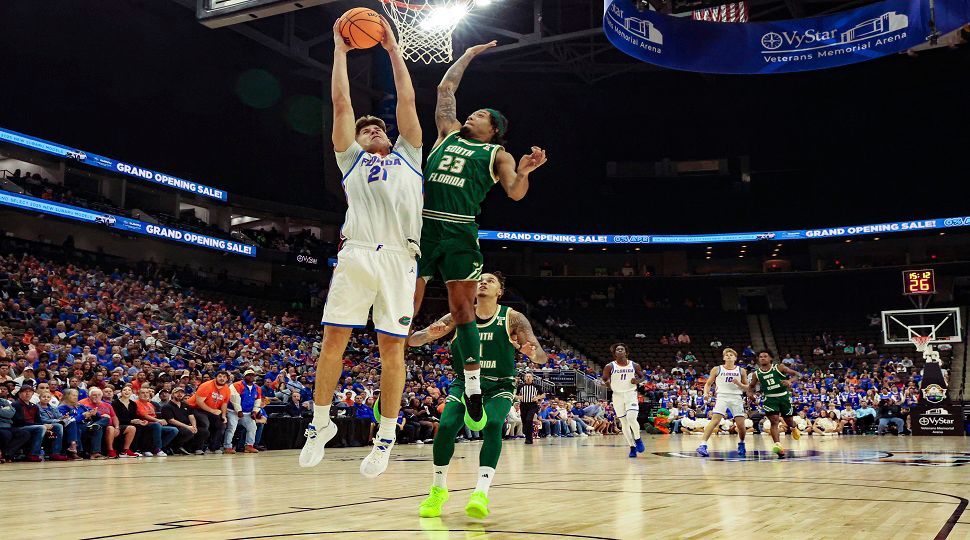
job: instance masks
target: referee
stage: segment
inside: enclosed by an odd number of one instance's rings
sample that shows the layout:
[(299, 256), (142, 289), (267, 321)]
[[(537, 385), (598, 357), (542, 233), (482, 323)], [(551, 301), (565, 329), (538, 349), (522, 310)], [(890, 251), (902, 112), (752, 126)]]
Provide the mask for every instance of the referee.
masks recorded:
[(522, 419), (522, 424), (526, 439), (525, 444), (533, 444), (533, 427), (534, 417), (538, 410), (538, 400), (543, 399), (545, 395), (541, 392), (539, 387), (534, 384), (534, 376), (530, 373), (526, 373), (524, 377), (524, 382), (518, 387), (518, 398), (520, 402), (520, 407)]

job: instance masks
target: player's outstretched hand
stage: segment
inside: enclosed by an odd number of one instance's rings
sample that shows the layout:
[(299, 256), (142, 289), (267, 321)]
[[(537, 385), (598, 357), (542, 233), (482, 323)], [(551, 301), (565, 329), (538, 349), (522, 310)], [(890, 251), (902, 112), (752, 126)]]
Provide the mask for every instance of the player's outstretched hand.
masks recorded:
[(792, 383), (791, 380), (787, 380), (787, 379), (782, 381), (782, 385), (786, 386), (786, 387), (790, 388), (792, 387)]
[(535, 344), (528, 342), (518, 348), (520, 352), (531, 359), (535, 358), (537, 351)]
[(352, 48), (349, 43), (341, 34), (339, 30), (339, 26), (342, 18), (338, 18), (335, 22), (333, 26), (333, 34), (335, 50), (341, 52), (349, 52)]
[(388, 52), (392, 52), (398, 45), (394, 32), (387, 19), (382, 16), (381, 20), (384, 27), (384, 36), (381, 42), (382, 47)]
[(466, 49), (464, 55), (473, 58), (484, 51), (497, 46), (497, 41), (493, 40), (490, 42), (473, 46)]
[(533, 145), (531, 154), (526, 154), (520, 159), (517, 170), (517, 173), (522, 174), (528, 174), (547, 162), (546, 151)]
[(737, 386), (742, 389), (746, 388), (746, 385), (743, 384), (740, 380), (741, 379), (733, 379), (732, 382)]
[(431, 340), (435, 340), (440, 338), (445, 335), (448, 331), (448, 326), (444, 323), (440, 321), (436, 321), (429, 326), (428, 331), (428, 335)]

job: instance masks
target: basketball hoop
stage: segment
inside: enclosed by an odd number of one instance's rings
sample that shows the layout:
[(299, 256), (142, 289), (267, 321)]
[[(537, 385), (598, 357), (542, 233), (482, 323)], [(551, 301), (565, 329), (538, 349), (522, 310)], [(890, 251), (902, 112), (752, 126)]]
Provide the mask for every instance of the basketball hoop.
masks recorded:
[(911, 341), (913, 342), (916, 347), (917, 351), (922, 353), (926, 351), (928, 345), (930, 340), (931, 340), (931, 336), (926, 336), (916, 335), (911, 337)]
[(471, 11), (475, 0), (440, 0), (432, 5), (432, 0), (415, 0), (411, 3), (394, 0), (380, 0), (385, 12), (398, 30), (398, 40), (403, 57), (414, 62), (435, 63), (450, 63), (452, 59), (452, 34), (463, 17)]

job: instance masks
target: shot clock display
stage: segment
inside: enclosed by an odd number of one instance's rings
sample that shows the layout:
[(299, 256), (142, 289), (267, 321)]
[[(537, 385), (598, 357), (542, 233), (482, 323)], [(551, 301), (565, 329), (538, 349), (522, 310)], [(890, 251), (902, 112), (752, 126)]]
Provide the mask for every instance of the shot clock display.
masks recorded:
[(930, 269), (923, 269), (921, 270), (907, 270), (903, 272), (904, 284), (904, 295), (930, 295), (936, 293), (935, 278), (934, 270)]

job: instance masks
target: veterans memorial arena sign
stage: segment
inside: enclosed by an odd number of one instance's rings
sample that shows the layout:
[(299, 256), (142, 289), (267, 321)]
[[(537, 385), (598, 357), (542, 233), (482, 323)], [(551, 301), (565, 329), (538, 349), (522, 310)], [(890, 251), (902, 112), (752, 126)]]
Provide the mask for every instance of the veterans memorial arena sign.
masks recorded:
[(766, 74), (824, 69), (856, 63), (902, 52), (925, 43), (934, 35), (938, 36), (960, 28), (970, 20), (970, 0), (887, 0), (827, 16), (775, 21), (735, 23), (700, 21), (637, 8), (633, 0), (606, 0), (603, 27), (607, 37), (619, 50), (642, 61), (673, 69), (711, 73), (738, 74)]

